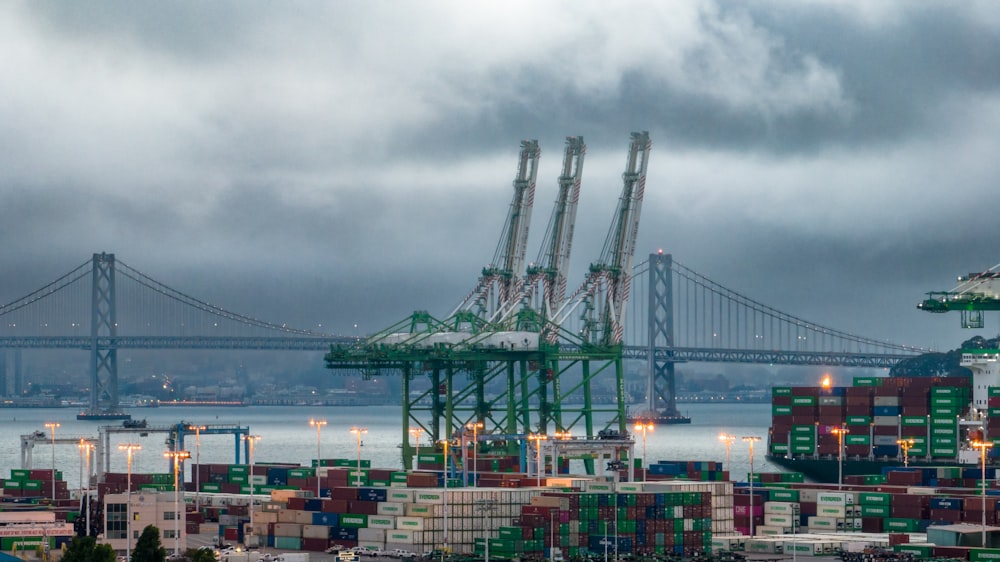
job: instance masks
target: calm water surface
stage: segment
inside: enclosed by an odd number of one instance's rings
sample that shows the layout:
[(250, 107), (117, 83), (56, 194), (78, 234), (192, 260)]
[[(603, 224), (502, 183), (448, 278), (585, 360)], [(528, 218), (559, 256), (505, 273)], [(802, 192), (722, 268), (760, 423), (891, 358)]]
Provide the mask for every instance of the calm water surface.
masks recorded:
[[(149, 425), (166, 425), (184, 422), (198, 424), (236, 424), (249, 427), (252, 434), (261, 435), (254, 454), (255, 462), (289, 462), (308, 465), (317, 455), (317, 432), (308, 422), (310, 418), (325, 419), (329, 423), (321, 430), (321, 451), (324, 458), (357, 458), (357, 438), (348, 431), (353, 426), (367, 427), (368, 432), (362, 439), (361, 458), (371, 460), (373, 467), (401, 469), (402, 411), (401, 406), (342, 407), (282, 406), (219, 408), (197, 407), (164, 407), (132, 410), (133, 419), (146, 418)], [(679, 410), (692, 418), (692, 425), (658, 426), (646, 436), (647, 458), (651, 460), (706, 460), (725, 461), (727, 451), (717, 436), (724, 432), (739, 436), (756, 435), (763, 438), (754, 449), (754, 471), (781, 471), (764, 460), (764, 452), (771, 411), (771, 404), (681, 404)], [(0, 409), (0, 477), (7, 477), (11, 468), (21, 468), (20, 435), (40, 431), (50, 434), (43, 424), (58, 421), (57, 437), (97, 438), (99, 426), (108, 423), (75, 420), (75, 408), (50, 409)], [(133, 472), (168, 472), (172, 469), (162, 454), (167, 450), (165, 433), (149, 433), (145, 438), (135, 434), (114, 434), (111, 438), (110, 471), (126, 472), (126, 455), (117, 449), (118, 443), (137, 442), (143, 447), (133, 458)], [(229, 435), (206, 436), (201, 437), (200, 458), (203, 463), (233, 463), (235, 440)], [(55, 466), (62, 471), (71, 488), (79, 487), (81, 457), (77, 446), (59, 444), (54, 447)], [(732, 445), (730, 456), (732, 473), (736, 479), (745, 480), (750, 467), (748, 444), (738, 441)], [(39, 444), (33, 449), (32, 468), (48, 468), (52, 466), (53, 447)], [(185, 440), (185, 446), (195, 455), (194, 436)], [(642, 439), (637, 437), (636, 455), (642, 456)], [(430, 446), (425, 434), (420, 445)]]

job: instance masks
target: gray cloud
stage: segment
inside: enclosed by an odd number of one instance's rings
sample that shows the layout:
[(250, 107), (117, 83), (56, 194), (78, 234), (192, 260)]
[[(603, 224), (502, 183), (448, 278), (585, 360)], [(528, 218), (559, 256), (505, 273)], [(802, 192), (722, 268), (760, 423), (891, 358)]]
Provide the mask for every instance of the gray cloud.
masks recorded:
[(372, 332), (418, 308), (444, 314), (471, 288), (482, 265), (492, 256), (508, 204), (519, 140), (538, 137), (543, 151), (529, 256), (534, 257), (549, 212), (564, 136), (582, 134), (589, 146), (572, 268), (576, 282), (600, 250), (618, 192), (629, 130), (649, 129), (654, 142), (639, 253), (665, 248), (678, 260), (727, 286), (811, 321), (917, 345), (953, 346), (966, 337), (954, 319), (921, 314), (913, 307), (926, 290), (948, 289), (955, 275), (1000, 262), (988, 244), (998, 236), (988, 203), (996, 186), (1000, 23), (986, 3), (958, 12), (948, 3), (755, 2), (739, 5), (696, 0), (681, 3), (549, 4), (380, 3), (344, 2), (320, 6), (291, 3), (182, 2), (156, 6), (112, 2), (7, 4), (0, 8), (0, 223), (1, 301), (17, 297), (103, 250), (169, 284), (250, 315), (350, 332), (355, 322)]

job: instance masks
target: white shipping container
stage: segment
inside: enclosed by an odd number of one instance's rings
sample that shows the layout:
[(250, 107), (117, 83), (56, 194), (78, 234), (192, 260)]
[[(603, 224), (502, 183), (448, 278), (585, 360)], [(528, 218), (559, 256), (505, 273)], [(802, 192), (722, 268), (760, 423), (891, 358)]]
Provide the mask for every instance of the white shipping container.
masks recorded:
[(415, 490), (411, 489), (407, 489), (393, 489), (387, 490), (386, 502), (407, 503), (413, 502), (413, 495)]
[(302, 537), (302, 531), (303, 525), (294, 523), (275, 523), (273, 528), (274, 530), (274, 536), (291, 537)]
[(396, 519), (396, 529), (400, 530), (419, 531), (424, 531), (426, 518), (420, 517), (398, 516)]
[[(797, 526), (797, 518), (786, 514), (765, 513), (764, 518), (764, 524), (767, 526), (772, 526), (784, 528), (790, 530)], [(694, 521), (686, 518), (685, 522), (690, 521)]]
[(301, 529), (302, 534), (302, 538), (328, 539), (330, 535), (330, 527), (325, 525), (303, 525)]
[(391, 515), (368, 515), (368, 528), (387, 529), (396, 529), (395, 521), (396, 517)]
[(378, 502), (376, 509), (378, 515), (404, 515), (404, 503), (391, 502), (387, 501), (385, 502)]
[(358, 539), (359, 543), (364, 542), (376, 542), (380, 544), (384, 544), (386, 535), (386, 530), (382, 528), (358, 528)]
[(414, 537), (415, 531), (397, 529), (397, 530), (386, 531), (386, 543), (397, 543), (410, 545), (414, 544)]
[(821, 517), (838, 518), (842, 519), (846, 517), (847, 506), (842, 505), (824, 504), (817, 504), (816, 509), (816, 515)]
[(796, 502), (765, 501), (764, 506), (764, 513), (797, 514), (800, 512), (800, 504)]
[(873, 416), (873, 424), (876, 426), (898, 426), (900, 419), (898, 416)]
[(807, 519), (807, 524), (811, 533), (813, 530), (828, 531), (836, 531), (838, 528), (838, 520), (833, 517), (809, 516)]
[[(404, 515), (410, 517), (433, 517), (437, 514), (433, 504), (404, 504)], [(442, 506), (441, 514), (443, 517), (443, 504)]]

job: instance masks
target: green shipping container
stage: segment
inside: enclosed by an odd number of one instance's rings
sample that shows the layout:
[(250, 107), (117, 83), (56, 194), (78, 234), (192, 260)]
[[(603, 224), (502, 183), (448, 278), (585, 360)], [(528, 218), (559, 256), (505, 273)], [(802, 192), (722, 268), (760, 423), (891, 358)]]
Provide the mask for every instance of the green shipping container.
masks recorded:
[(792, 406), (815, 406), (817, 402), (817, 398), (814, 396), (792, 396)]
[(786, 416), (792, 414), (792, 407), (788, 405), (773, 405), (772, 408), (772, 415), (777, 416)]
[(927, 426), (928, 420), (926, 416), (902, 416), (900, 421), (900, 425), (905, 426), (914, 427), (918, 426), (923, 427)]
[(846, 425), (858, 425), (869, 426), (872, 420), (870, 416), (863, 416), (851, 415), (846, 417)]
[(772, 387), (772, 396), (792, 396), (792, 387)]
[(917, 557), (917, 559), (928, 559), (932, 558), (933, 547), (930, 545), (922, 545), (900, 544), (893, 546), (893, 552), (901, 554), (908, 554)]
[(23, 481), (30, 478), (30, 469), (11, 469), (10, 474), (10, 479), (13, 480)]
[(970, 562), (1000, 561), (1000, 549), (994, 548), (979, 548), (970, 550)]
[(885, 518), (883, 522), (883, 530), (886, 532), (918, 532), (920, 525), (920, 520), (907, 518)]
[(953, 396), (933, 396), (931, 399), (931, 407), (933, 408), (942, 407), (957, 408), (961, 406), (960, 397), (952, 395)]
[(845, 445), (870, 445), (870, 435), (855, 435), (847, 434), (844, 441)]
[(891, 493), (865, 492), (861, 492), (859, 495), (859, 503), (862, 505), (872, 505), (891, 506)]
[(964, 387), (942, 386), (935, 386), (931, 388), (931, 397), (934, 398), (938, 397), (957, 396), (967, 394), (967, 389)]
[(792, 502), (799, 502), (799, 490), (781, 489), (769, 489), (769, 501)]
[[(20, 552), (28, 550), (35, 550), (43, 545), (43, 537), (3, 537), (0, 541), (0, 550), (8, 553), (16, 550)], [(55, 547), (55, 537), (48, 537), (47, 541), (50, 550)]]
[(884, 518), (892, 514), (889, 505), (861, 505), (861, 513), (862, 517), (875, 517)]
[(800, 425), (793, 425), (791, 431), (792, 435), (795, 436), (807, 435), (810, 436), (815, 437), (816, 433), (816, 426), (813, 424), (802, 424)]
[(866, 386), (881, 386), (883, 381), (882, 377), (853, 377), (853, 386), (857, 387)]
[(301, 550), (302, 540), (300, 537), (294, 537), (274, 536), (274, 548), (286, 550)]
[(340, 527), (359, 528), (366, 528), (368, 525), (368, 516), (363, 514), (340, 514)]

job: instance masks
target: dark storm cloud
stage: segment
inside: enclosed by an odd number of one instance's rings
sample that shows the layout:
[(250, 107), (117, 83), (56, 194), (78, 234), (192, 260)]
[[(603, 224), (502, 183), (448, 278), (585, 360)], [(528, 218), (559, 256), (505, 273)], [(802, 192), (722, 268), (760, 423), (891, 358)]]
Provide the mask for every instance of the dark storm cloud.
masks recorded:
[(0, 148), (0, 265), (7, 273), (0, 291), (9, 298), (45, 281), (103, 250), (171, 285), (243, 313), (295, 324), (374, 331), (418, 308), (444, 315), (465, 295), (494, 251), (508, 205), (519, 140), (537, 137), (543, 150), (528, 259), (534, 258), (550, 210), (565, 135), (583, 135), (588, 143), (571, 286), (600, 251), (619, 192), (629, 130), (650, 130), (654, 142), (638, 254), (664, 248), (685, 264), (767, 304), (823, 324), (917, 344), (949, 345), (957, 320), (917, 314), (914, 305), (926, 290), (946, 289), (955, 275), (1000, 261), (988, 244), (998, 236), (986, 201), (996, 187), (1000, 23), (989, 4), (904, 3), (762, 2), (738, 4), (697, 1), (667, 3), (479, 3), (472, 9), (459, 2), (294, 4), (229, 2), (129, 3), (16, 3), (0, 7)]

